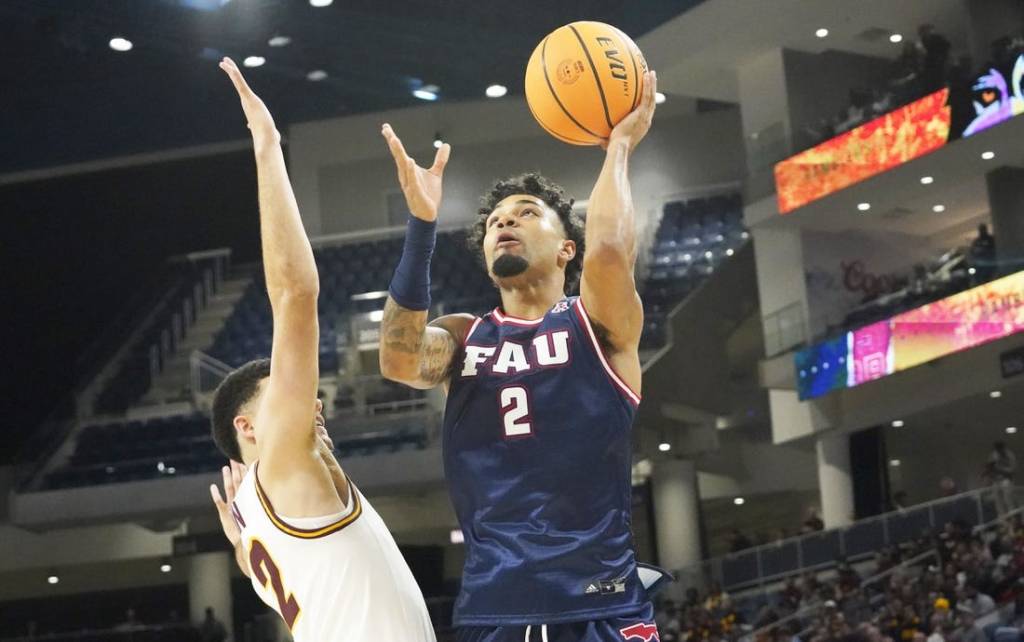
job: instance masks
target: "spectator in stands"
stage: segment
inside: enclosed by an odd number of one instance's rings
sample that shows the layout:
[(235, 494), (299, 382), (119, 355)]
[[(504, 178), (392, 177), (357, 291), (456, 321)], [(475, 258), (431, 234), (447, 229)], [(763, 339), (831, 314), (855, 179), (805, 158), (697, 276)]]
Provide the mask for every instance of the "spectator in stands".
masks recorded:
[(961, 605), (957, 607), (957, 627), (955, 637), (959, 642), (987, 642), (984, 632), (976, 623), (976, 617), (972, 610), (968, 607)]
[(993, 444), (993, 449), (986, 466), (986, 474), (993, 488), (997, 511), (1000, 515), (1004, 515), (1015, 508), (1013, 481), (1017, 463), (1015, 455), (1006, 446), (1005, 442), (998, 441)]
[(824, 530), (824, 522), (820, 517), (816, 507), (813, 506), (808, 508), (807, 517), (802, 525), (801, 534)]
[(744, 550), (753, 546), (752, 541), (737, 528), (735, 528), (731, 531), (729, 542), (730, 552), (735, 553)]
[(898, 511), (904, 510), (910, 506), (906, 491), (897, 491), (892, 498), (891, 510)]
[(114, 627), (117, 631), (133, 631), (143, 627), (142, 623), (137, 619), (136, 614), (133, 608), (127, 608), (125, 614), (125, 620)]
[(224, 625), (216, 619), (213, 607), (207, 607), (205, 611), (205, 617), (199, 628), (201, 642), (224, 642), (227, 638), (227, 631)]
[(918, 44), (923, 52), (923, 61), (921, 73), (921, 79), (924, 91), (928, 93), (936, 91), (945, 85), (951, 49), (950, 41), (936, 32), (933, 25), (925, 24), (919, 27), (918, 31), (919, 39)]
[(971, 283), (983, 283), (989, 281), (996, 274), (996, 247), (994, 237), (990, 234), (987, 224), (982, 223), (978, 227), (978, 236), (972, 241), (969, 252), (969, 266), (975, 270)]
[(941, 479), (939, 483), (941, 497), (949, 497), (958, 494), (959, 490), (956, 483), (952, 477), (946, 476)]
[(704, 608), (715, 617), (722, 617), (730, 610), (732, 606), (730, 597), (722, 588), (719, 583), (712, 583), (709, 590), (708, 595), (704, 603)]
[(973, 611), (975, 617), (981, 617), (987, 615), (995, 610), (995, 602), (992, 597), (979, 591), (977, 587), (972, 584), (965, 587), (965, 598), (961, 602)]

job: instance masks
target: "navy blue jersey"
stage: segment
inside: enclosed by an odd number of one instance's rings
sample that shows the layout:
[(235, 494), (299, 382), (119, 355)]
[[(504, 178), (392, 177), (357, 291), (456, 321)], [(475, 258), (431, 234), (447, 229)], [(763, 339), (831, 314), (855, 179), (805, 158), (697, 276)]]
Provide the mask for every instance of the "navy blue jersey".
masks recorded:
[(638, 579), (630, 525), (631, 461), (631, 426), (639, 399), (615, 374), (605, 357), (579, 298), (560, 300), (542, 319), (526, 320), (509, 317), (497, 309), (474, 322), (452, 372), (444, 423), (444, 464), (452, 501), (465, 536), (466, 558), (461, 592), (454, 607), (456, 626), (557, 623), (607, 618), (638, 611), (648, 599)]

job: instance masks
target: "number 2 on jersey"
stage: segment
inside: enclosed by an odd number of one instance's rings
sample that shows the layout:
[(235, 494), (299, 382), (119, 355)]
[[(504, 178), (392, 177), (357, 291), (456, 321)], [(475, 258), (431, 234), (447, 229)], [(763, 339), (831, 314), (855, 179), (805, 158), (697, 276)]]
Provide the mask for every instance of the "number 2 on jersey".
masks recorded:
[(529, 400), (526, 388), (522, 386), (510, 386), (500, 390), (499, 399), (505, 438), (518, 438), (532, 435), (532, 425), (530, 421)]
[(266, 588), (269, 582), (276, 596), (279, 606), (279, 611), (287, 626), (291, 630), (301, 610), (292, 594), (286, 594), (279, 569), (262, 542), (257, 539), (252, 539), (250, 546), (249, 560), (251, 570), (256, 580)]

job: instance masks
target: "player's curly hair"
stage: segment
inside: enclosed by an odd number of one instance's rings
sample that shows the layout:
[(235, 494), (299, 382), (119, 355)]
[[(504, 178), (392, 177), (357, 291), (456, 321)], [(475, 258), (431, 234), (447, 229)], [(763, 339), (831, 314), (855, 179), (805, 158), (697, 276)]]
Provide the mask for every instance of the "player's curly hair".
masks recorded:
[(574, 241), (576, 246), (576, 255), (565, 267), (565, 294), (571, 294), (577, 286), (582, 270), (585, 242), (584, 221), (571, 210), (575, 199), (567, 198), (562, 187), (538, 173), (531, 172), (498, 181), (481, 199), (482, 206), (478, 209), (478, 217), (468, 231), (467, 238), (470, 248), (486, 266), (483, 247), (483, 241), (486, 234), (486, 220), (500, 201), (514, 194), (527, 194), (539, 198), (556, 212), (562, 223), (568, 239)]
[(234, 420), (242, 406), (252, 399), (256, 393), (260, 381), (270, 375), (270, 359), (258, 359), (246, 363), (228, 375), (218, 386), (213, 395), (211, 424), (213, 438), (220, 451), (231, 460), (242, 462), (241, 450), (234, 425)]

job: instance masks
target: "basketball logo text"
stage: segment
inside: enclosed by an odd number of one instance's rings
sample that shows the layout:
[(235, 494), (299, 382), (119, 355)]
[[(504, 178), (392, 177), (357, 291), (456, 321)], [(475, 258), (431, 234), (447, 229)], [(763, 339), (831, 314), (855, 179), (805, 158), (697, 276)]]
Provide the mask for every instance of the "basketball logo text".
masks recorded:
[(528, 346), (512, 341), (504, 341), (498, 346), (466, 345), (464, 357), (464, 366), (461, 372), (461, 377), (472, 377), (477, 376), (479, 368), (487, 366), (491, 374), (515, 374), (542, 368), (561, 366), (569, 363), (571, 359), (569, 344), (569, 331), (563, 330), (537, 335)]

